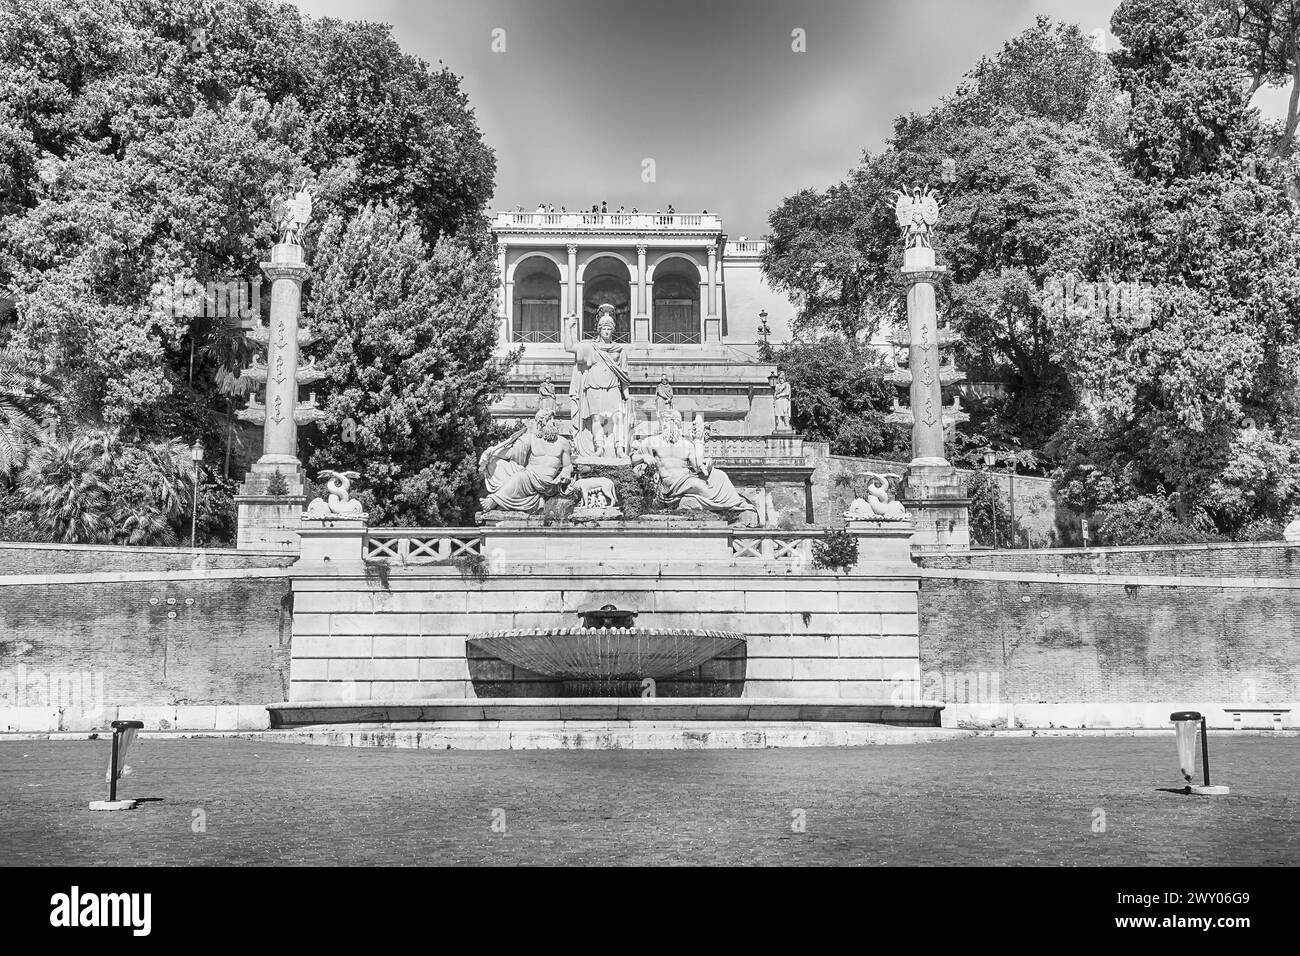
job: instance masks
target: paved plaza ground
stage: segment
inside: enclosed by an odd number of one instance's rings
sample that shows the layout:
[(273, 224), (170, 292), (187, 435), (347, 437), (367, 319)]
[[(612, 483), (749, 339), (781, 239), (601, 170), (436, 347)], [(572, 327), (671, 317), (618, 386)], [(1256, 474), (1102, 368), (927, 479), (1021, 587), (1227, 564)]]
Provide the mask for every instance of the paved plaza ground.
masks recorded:
[(0, 741), (0, 864), (93, 864), (430, 864), (1075, 864), (1079, 865), (1300, 864), (1300, 738), (1212, 735), (1215, 780), (1233, 788), (1227, 798), (1197, 798), (1161, 791), (1177, 784), (1173, 732), (1167, 736), (1066, 738), (979, 738), (925, 745), (744, 751), (404, 751), (313, 746), (240, 739), (143, 740), (131, 754), (137, 774), (124, 780), (123, 795), (155, 798), (127, 813), (91, 813), (86, 803), (104, 797), (109, 741)]

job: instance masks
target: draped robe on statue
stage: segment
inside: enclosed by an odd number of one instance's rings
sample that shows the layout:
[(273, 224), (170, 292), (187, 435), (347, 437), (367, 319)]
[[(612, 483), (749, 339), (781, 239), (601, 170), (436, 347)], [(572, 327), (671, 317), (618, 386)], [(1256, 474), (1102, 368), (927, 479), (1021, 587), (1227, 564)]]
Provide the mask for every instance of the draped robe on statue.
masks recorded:
[(706, 478), (694, 460), (693, 443), (683, 437), (672, 443), (664, 434), (649, 439), (646, 448), (648, 454), (642, 456), (651, 460), (657, 467), (660, 497), (685, 509), (699, 508), (717, 512), (754, 511), (754, 505), (738, 493), (727, 475), (721, 469), (711, 468)]
[(618, 343), (604, 343), (598, 340), (577, 342), (575, 346), (575, 363), (569, 392), (577, 410), (577, 424), (582, 427), (594, 414), (614, 415), (624, 409), (630, 380), (624, 346)]
[(486, 507), (515, 512), (532, 513), (542, 510), (543, 499), (556, 493), (562, 481), (560, 477), (564, 460), (570, 446), (569, 440), (562, 436), (553, 441), (548, 441), (532, 433), (524, 433), (500, 456), (484, 456), (483, 475), (488, 494), (485, 500)]

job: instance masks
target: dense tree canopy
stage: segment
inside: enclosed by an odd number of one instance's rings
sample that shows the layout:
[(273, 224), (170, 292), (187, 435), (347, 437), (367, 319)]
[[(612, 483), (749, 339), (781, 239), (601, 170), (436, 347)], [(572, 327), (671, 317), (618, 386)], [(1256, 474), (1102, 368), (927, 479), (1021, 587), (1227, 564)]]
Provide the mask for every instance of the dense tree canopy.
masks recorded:
[[(938, 186), (945, 207), (934, 241), (949, 272), (941, 296), (941, 315), (961, 336), (959, 355), (972, 380), (1002, 384), (1005, 399), (980, 403), (954, 443), (955, 454), (989, 444), (1056, 469), (1063, 501), (1087, 512), (1107, 508), (1112, 529), (1156, 528), (1162, 540), (1189, 534), (1254, 534), (1258, 520), (1281, 521), (1300, 499), (1296, 376), (1300, 363), (1300, 221), (1287, 191), (1295, 188), (1286, 141), (1295, 130), (1270, 128), (1249, 105), (1253, 90), (1293, 69), (1295, 31), (1289, 4), (1246, 1), (1232, 10), (1191, 0), (1125, 0), (1115, 12), (1111, 29), (1123, 46), (1109, 57), (1098, 55), (1078, 28), (1042, 20), (972, 70), (955, 94), (927, 113), (900, 118), (885, 151), (867, 155), (845, 180), (825, 191), (802, 190), (773, 212), (766, 274), (802, 304), (795, 334), (806, 343), (830, 336), (861, 344), (884, 320), (906, 316), (898, 276), (902, 252), (891, 210), (894, 189), (913, 182)], [(1052, 309), (1049, 289), (1063, 279), (1133, 284), (1146, 306), (1141, 312), (1070, 302)], [(1163, 507), (1183, 531), (1115, 514), (1114, 509), (1139, 498), (1143, 508)], [(884, 409), (867, 406), (858, 414), (878, 420)]]
[[(50, 374), (62, 384), (53, 424), (64, 439), (83, 428), (108, 426), (131, 442), (200, 438), (210, 446), (226, 443), (237, 370), (248, 358), (228, 320), (167, 302), (166, 291), (187, 284), (252, 279), (273, 241), (272, 200), (311, 178), (318, 191), (313, 227), (306, 237), (310, 261), (318, 223), (334, 217), (344, 231), (368, 203), (385, 204), (432, 258), (473, 264), (489, 283), (494, 264), (481, 253), (487, 236), (484, 206), (492, 191), (496, 159), (483, 142), (457, 75), (401, 52), (386, 25), (305, 18), (290, 4), (264, 0), (9, 0), (0, 10), (0, 290), (14, 306), (0, 334), (26, 375)], [(479, 285), (466, 281), (436, 304), (473, 327), (482, 306)], [(442, 456), (462, 455), (462, 435), (428, 438)], [(322, 393), (345, 386), (325, 381)]]
[(320, 468), (345, 466), (364, 472), (373, 521), (410, 526), (469, 523), (477, 504), (471, 493), (479, 451), (486, 445), (491, 425), (489, 406), (502, 389), (507, 363), (491, 356), (497, 339), (493, 270), (465, 240), (444, 236), (430, 253), (413, 218), (403, 218), (392, 206), (366, 207), (346, 224), (341, 216), (332, 217), (322, 229), (316, 259), (318, 278), (313, 286), (318, 330), (331, 346), (322, 363), (334, 386), (325, 407), (328, 418), (307, 442), (316, 449), (310, 460)]

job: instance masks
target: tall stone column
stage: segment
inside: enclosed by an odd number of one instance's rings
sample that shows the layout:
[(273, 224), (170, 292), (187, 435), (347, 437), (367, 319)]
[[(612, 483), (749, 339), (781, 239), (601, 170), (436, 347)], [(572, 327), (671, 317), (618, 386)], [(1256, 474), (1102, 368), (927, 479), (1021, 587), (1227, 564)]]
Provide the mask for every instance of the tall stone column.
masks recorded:
[(302, 246), (281, 243), (273, 247), (271, 261), (262, 265), (263, 272), (272, 281), (270, 325), (270, 339), (268, 344), (263, 453), (257, 464), (275, 464), (297, 468), (300, 464), (297, 455), (297, 426), (295, 415), (298, 405), (298, 382), (296, 376), (300, 358), (299, 320), (302, 286), (310, 271), (302, 258)]
[(705, 318), (704, 341), (709, 342), (719, 342), (721, 338), (721, 325), (717, 302), (717, 247), (715, 243), (707, 248), (707, 293), (708, 299)]
[(953, 379), (955, 370), (942, 366), (935, 292), (935, 285), (946, 271), (936, 260), (929, 238), (940, 214), (936, 197), (915, 188), (910, 196), (900, 193), (895, 212), (906, 237), (902, 274), (907, 285), (908, 337), (908, 366), (903, 379), (909, 382), (910, 407), (904, 416), (911, 419), (913, 457), (906, 474), (904, 500), (915, 519), (915, 530), (911, 542), (914, 553), (969, 551), (969, 500), (957, 471), (944, 455), (945, 412), (941, 390), (945, 375)]
[(238, 512), (238, 547), (297, 552), (299, 545), (298, 532), (305, 502), (305, 475), (297, 453), (298, 426), (317, 421), (324, 416), (312, 397), (306, 401), (299, 400), (299, 387), (321, 380), (323, 373), (312, 363), (302, 364), (299, 352), (316, 339), (311, 329), (300, 324), (302, 285), (310, 275), (301, 244), (301, 234), (310, 218), (312, 199), (307, 183), (294, 197), (282, 201), (280, 219), (281, 241), (272, 247), (270, 261), (261, 263), (264, 274), (271, 280), (270, 325), (263, 325), (259, 315), (247, 335), (266, 352), (262, 363), (260, 351), (240, 376), (265, 385), (262, 404), (253, 393), (246, 408), (237, 411), (237, 417), (263, 426), (263, 453), (250, 469), (236, 496)]
[(568, 298), (568, 312), (562, 313), (561, 318), (562, 325), (567, 315), (572, 314), (581, 315), (581, 302), (578, 296), (577, 273), (577, 263), (576, 259), (577, 245), (570, 243), (567, 247), (567, 276)]
[(917, 246), (905, 250), (903, 275), (908, 287), (907, 304), (910, 343), (909, 350), (909, 367), (912, 373), (910, 389), (910, 405), (913, 415), (912, 433), (913, 465), (949, 465), (944, 455), (944, 438), (942, 389), (939, 374), (939, 343), (936, 301), (934, 285), (947, 269), (936, 264), (934, 249)]
[(637, 247), (637, 280), (636, 299), (633, 320), (633, 342), (648, 342), (650, 338), (650, 331), (647, 301), (646, 257), (647, 249), (646, 245), (640, 243)]
[(510, 292), (507, 283), (507, 259), (508, 243), (497, 243), (497, 265), (499, 274), (498, 305), (498, 343), (504, 347), (508, 345), (510, 337), (510, 310), (509, 306)]

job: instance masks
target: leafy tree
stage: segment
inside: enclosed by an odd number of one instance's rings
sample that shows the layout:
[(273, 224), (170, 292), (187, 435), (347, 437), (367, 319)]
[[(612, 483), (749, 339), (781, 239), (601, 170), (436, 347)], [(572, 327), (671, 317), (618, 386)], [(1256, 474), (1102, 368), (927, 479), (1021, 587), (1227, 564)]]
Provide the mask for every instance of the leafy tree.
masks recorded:
[(795, 341), (777, 349), (774, 358), (791, 385), (792, 427), (809, 439), (829, 442), (832, 454), (866, 457), (873, 456), (893, 457), (906, 454), (909, 443), (905, 428), (885, 421), (897, 392), (897, 388), (883, 377), (893, 370), (878, 353), (837, 336), (827, 335), (813, 341)]
[(52, 410), (55, 400), (56, 382), (34, 371), (13, 351), (0, 351), (0, 477), (7, 477), (24, 461), (28, 448), (39, 440), (43, 433), (46, 418)]
[(41, 539), (72, 543), (173, 544), (178, 540), (178, 527), (188, 513), (192, 491), (189, 462), (184, 447), (175, 441), (136, 445), (125, 445), (116, 430), (92, 430), (37, 446), (30, 455), (21, 480), (19, 500)]
[(1296, 133), (1300, 122), (1300, 3), (1295, 0), (1218, 0), (1217, 6), (1220, 14), (1218, 25), (1225, 35), (1241, 40), (1245, 47), (1243, 65), (1248, 82), (1246, 97), (1252, 96), (1261, 87), (1291, 84), (1286, 113), (1271, 149), (1276, 156), (1289, 157), (1293, 152)]
[(1114, 57), (1121, 84), (1131, 95), (1133, 120), (1124, 158), (1136, 180), (1098, 249), (1116, 272), (1152, 285), (1155, 306), (1149, 324), (1105, 313), (1084, 316), (1062, 329), (1056, 345), (1082, 400), (1070, 423), (1059, 432), (1053, 447), (1062, 461), (1061, 490), (1088, 498), (1068, 503), (1098, 507), (1138, 495), (1173, 493), (1179, 520), (1195, 524), (1205, 519), (1227, 534), (1258, 518), (1281, 519), (1297, 500), (1294, 484), (1280, 478), (1298, 465), (1296, 374), (1300, 329), (1300, 223), (1286, 193), (1286, 170), (1268, 155), (1268, 139), (1239, 79), (1245, 64), (1243, 44), (1218, 32), (1214, 20), (1193, 1), (1126, 0), (1115, 13), (1111, 28), (1126, 46)]
[(429, 251), (414, 220), (385, 205), (364, 208), (350, 223), (334, 216), (320, 234), (312, 293), (320, 334), (332, 346), (322, 362), (331, 389), (323, 404), (328, 418), (322, 422), (310, 461), (314, 469), (345, 466), (361, 472), (363, 493), (370, 496), (372, 520), (411, 525), (444, 525), (468, 522), (476, 506), (474, 491), (478, 454), (487, 446), (491, 430), (490, 405), (503, 391), (506, 371), (517, 356), (496, 359), (495, 268), (487, 257), (460, 238), (444, 237)]
[[(961, 335), (961, 360), (971, 378), (1004, 383), (1011, 399), (994, 407), (1029, 449), (1041, 449), (1074, 399), (1052, 345), (1053, 330), (1037, 292), (1055, 274), (1092, 268), (1097, 254), (1093, 239), (1112, 213), (1125, 174), (1108, 149), (1121, 138), (1122, 116), (1112, 71), (1077, 28), (1041, 19), (996, 56), (980, 62), (953, 96), (927, 114), (901, 117), (886, 151), (866, 155), (845, 181), (821, 193), (807, 189), (786, 200), (771, 216), (772, 236), (763, 265), (769, 280), (802, 303), (795, 333), (807, 338), (828, 330), (861, 343), (883, 323), (905, 324), (905, 288), (900, 276), (903, 248), (892, 210), (896, 191), (904, 182), (938, 184), (945, 204), (935, 243), (949, 269), (944, 316)], [(945, 160), (953, 161), (951, 183), (943, 183)]]
[(165, 291), (184, 281), (203, 283), (250, 275), (274, 239), (270, 199), (311, 175), (319, 183), (321, 215), (355, 216), (363, 198), (391, 202), (416, 219), (430, 245), (444, 233), (480, 243), (484, 233), (483, 204), (491, 193), (495, 164), (455, 74), (403, 53), (384, 26), (306, 18), (291, 5), (265, 0), (10, 0), (0, 11), (0, 288), (13, 288), (18, 318), (15, 340), (39, 365), (56, 371), (66, 384), (60, 410), (64, 435), (82, 421), (105, 423), (146, 439), (170, 437), (178, 427), (216, 447), (228, 436), (231, 380), (240, 357), (214, 341), (211, 318), (167, 304)]
[(996, 476), (984, 471), (977, 471), (968, 479), (967, 494), (970, 499), (969, 514), (969, 528), (972, 542), (995, 548), (1010, 548), (1016, 546), (1016, 542), (1025, 536), (1018, 519), (1013, 528), (1008, 500), (1001, 493), (1000, 484)]

